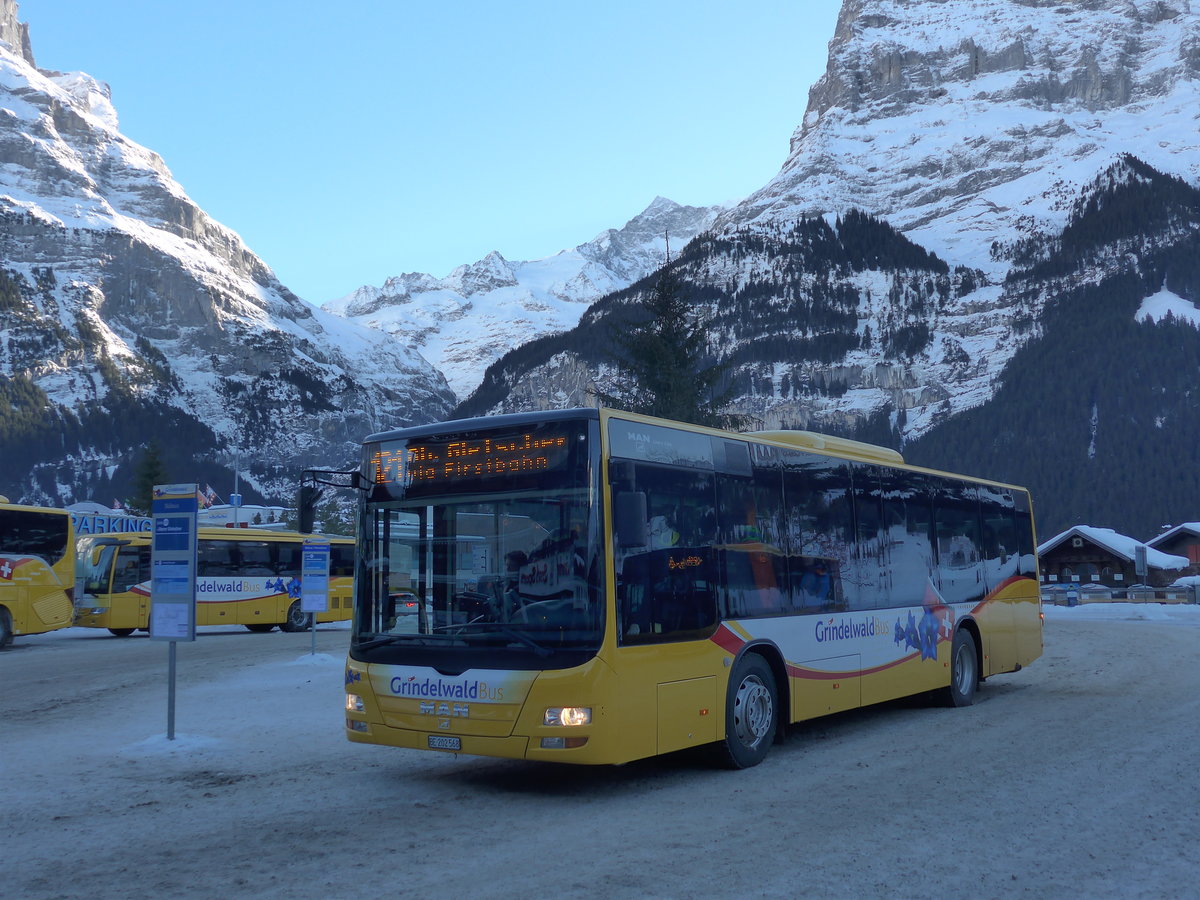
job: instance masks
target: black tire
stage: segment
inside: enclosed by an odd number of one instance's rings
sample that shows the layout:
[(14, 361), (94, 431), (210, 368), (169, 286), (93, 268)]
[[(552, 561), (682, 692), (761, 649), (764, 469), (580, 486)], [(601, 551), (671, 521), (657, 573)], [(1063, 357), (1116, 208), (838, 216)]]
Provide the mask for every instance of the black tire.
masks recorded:
[(741, 769), (757, 765), (765, 758), (775, 738), (779, 721), (778, 695), (774, 675), (768, 663), (758, 654), (748, 652), (736, 666), (729, 679), (726, 702), (726, 735), (721, 747), (723, 760), (730, 768)]
[(0, 607), (0, 651), (12, 642), (13, 634), (13, 628), (10, 612), (6, 609)]
[(980, 672), (977, 648), (973, 637), (966, 629), (960, 628), (955, 634), (951, 648), (950, 684), (942, 690), (941, 699), (945, 706), (958, 708), (972, 705), (978, 685)]
[(109, 628), (110, 633), (119, 637), (128, 637), (136, 630), (133, 628)]
[(309, 629), (310, 619), (310, 615), (302, 611), (300, 601), (296, 600), (289, 607), (286, 620), (280, 626), (282, 631), (291, 633), (303, 631)]
[(245, 626), (249, 631), (257, 633), (264, 633), (272, 631), (274, 629), (275, 625), (271, 623), (257, 623), (253, 624), (246, 624)]

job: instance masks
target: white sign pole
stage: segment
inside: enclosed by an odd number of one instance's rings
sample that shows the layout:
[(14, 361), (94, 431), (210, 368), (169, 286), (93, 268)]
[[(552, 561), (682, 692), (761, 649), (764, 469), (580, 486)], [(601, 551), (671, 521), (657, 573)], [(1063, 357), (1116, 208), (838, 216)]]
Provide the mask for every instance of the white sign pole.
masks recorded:
[(195, 586), (197, 555), (196, 527), (198, 506), (198, 484), (172, 484), (154, 486), (151, 512), (154, 525), (152, 544), (150, 639), (168, 641), (168, 711), (167, 740), (175, 740), (176, 641), (195, 641)]
[(310, 626), (312, 633), (311, 656), (316, 654), (316, 613), (328, 611), (328, 589), (331, 546), (328, 539), (306, 538), (303, 547), (301, 573), (301, 609), (311, 615)]

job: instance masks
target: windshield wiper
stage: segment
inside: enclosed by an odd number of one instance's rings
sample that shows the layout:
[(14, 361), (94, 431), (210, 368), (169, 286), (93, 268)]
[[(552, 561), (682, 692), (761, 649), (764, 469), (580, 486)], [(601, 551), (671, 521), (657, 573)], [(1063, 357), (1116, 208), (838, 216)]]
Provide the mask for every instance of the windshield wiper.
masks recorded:
[(355, 649), (366, 650), (381, 646), (392, 644), (413, 642), (422, 643), (430, 641), (442, 643), (459, 640), (461, 636), (453, 634), (427, 633), (408, 633), (404, 634), (385, 635), (363, 642), (355, 644)]
[(554, 651), (538, 643), (526, 634), (522, 632), (500, 623), (479, 623), (487, 626), (473, 633), (483, 635), (495, 633), (502, 635), (525, 645), (533, 650), (537, 656), (543, 658), (551, 656)]

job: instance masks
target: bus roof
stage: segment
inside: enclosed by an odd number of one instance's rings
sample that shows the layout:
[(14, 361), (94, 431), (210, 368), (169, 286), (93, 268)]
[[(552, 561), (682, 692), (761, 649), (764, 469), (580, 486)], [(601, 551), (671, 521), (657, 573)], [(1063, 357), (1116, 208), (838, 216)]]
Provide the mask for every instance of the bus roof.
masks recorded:
[(430, 424), (374, 434), (364, 439), (364, 443), (452, 434), (483, 428), (502, 428), (549, 422), (585, 419), (615, 418), (652, 423), (693, 431), (793, 447), (857, 461), (894, 466), (1022, 491), (1027, 488), (987, 478), (948, 472), (908, 463), (900, 452), (887, 447), (803, 430), (765, 430), (746, 432), (736, 432), (665, 419), (606, 407), (535, 411), (493, 416), (483, 416)]
[(370, 443), (456, 433), (483, 428), (501, 428), (549, 422), (584, 419), (599, 420), (599, 410), (594, 408), (576, 408), (563, 410), (550, 410), (468, 418), (411, 427), (373, 434), (366, 437), (363, 443)]
[[(223, 539), (290, 540), (305, 538), (329, 540), (333, 542), (353, 542), (354, 538), (349, 536), (328, 534), (303, 534), (299, 532), (267, 529), (212, 527), (200, 526), (197, 530), (198, 536), (207, 539)], [(131, 542), (135, 540), (149, 542), (153, 536), (153, 531), (141, 532), (108, 532), (80, 536), (94, 538), (113, 538)]]

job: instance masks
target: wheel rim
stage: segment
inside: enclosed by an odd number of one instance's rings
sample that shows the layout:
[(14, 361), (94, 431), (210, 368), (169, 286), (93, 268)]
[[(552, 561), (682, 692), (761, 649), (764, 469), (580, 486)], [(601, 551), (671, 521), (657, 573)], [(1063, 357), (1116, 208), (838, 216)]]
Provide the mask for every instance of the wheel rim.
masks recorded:
[(963, 695), (969, 694), (974, 680), (974, 669), (973, 658), (965, 644), (960, 646), (954, 660), (954, 678), (957, 691)]
[(757, 675), (750, 675), (741, 682), (736, 693), (734, 707), (734, 730), (740, 744), (749, 749), (754, 749), (767, 737), (773, 722), (773, 703), (771, 692)]

